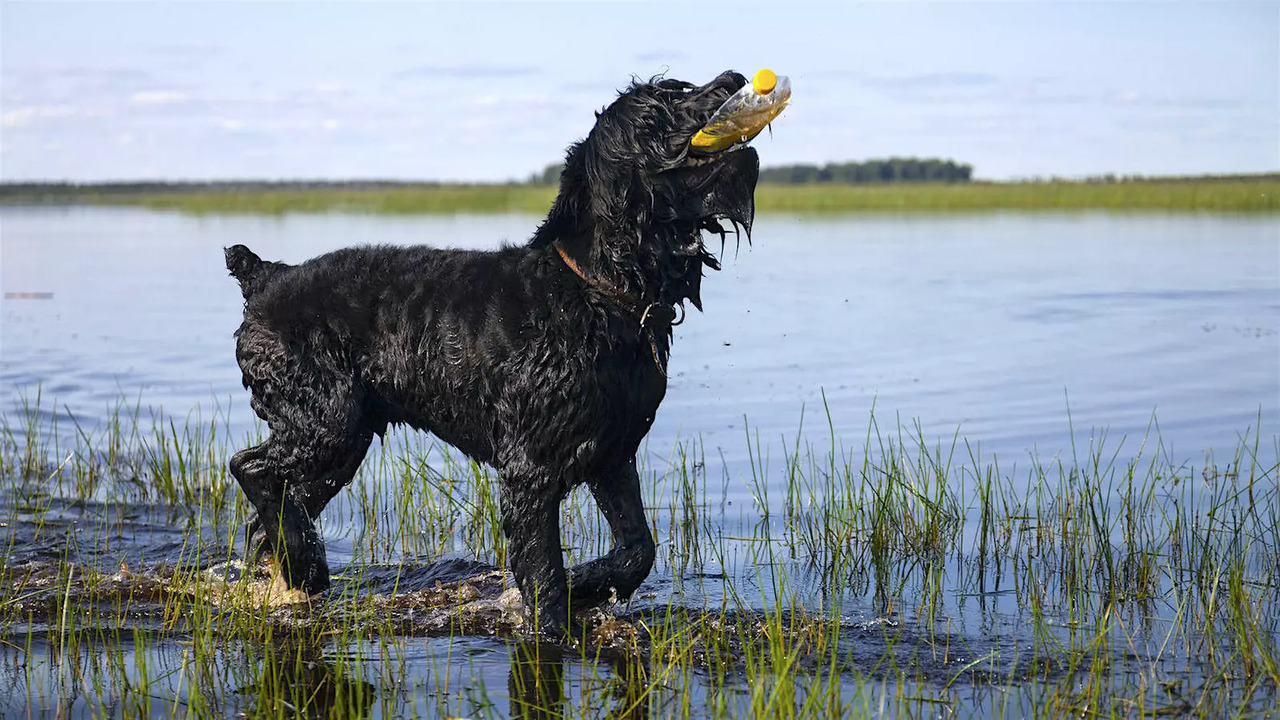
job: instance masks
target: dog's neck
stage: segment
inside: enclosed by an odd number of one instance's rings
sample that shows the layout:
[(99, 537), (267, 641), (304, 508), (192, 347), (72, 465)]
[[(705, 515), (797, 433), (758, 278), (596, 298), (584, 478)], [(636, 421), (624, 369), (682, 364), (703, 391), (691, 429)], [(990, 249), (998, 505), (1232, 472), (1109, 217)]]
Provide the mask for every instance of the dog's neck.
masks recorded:
[(645, 308), (658, 304), (670, 310), (688, 300), (701, 311), (700, 286), (704, 266), (719, 269), (719, 264), (701, 243), (701, 221), (692, 213), (676, 212), (688, 204), (679, 198), (653, 197), (646, 201), (628, 202), (621, 210), (603, 202), (581, 162), (573, 162), (581, 154), (574, 150), (561, 179), (561, 190), (529, 245), (534, 248), (557, 247), (560, 255), (572, 261), (574, 272), (598, 290), (605, 287), (611, 288), (599, 294), (628, 298), (627, 303), (642, 310), (632, 313), (638, 318)]
[(683, 311), (680, 316), (680, 320), (676, 321), (675, 303), (652, 302), (627, 291), (606, 279), (585, 272), (557, 239), (551, 243), (564, 265), (586, 284), (595, 290), (610, 303), (639, 323), (639, 336), (647, 342), (656, 368), (665, 377), (670, 345), (672, 327), (683, 322)]
[(637, 295), (628, 291), (605, 278), (584, 272), (577, 262), (565, 249), (559, 241), (554, 241), (552, 245), (566, 266), (587, 284), (625, 311), (639, 320), (642, 331), (662, 330), (670, 327), (675, 319), (674, 302), (664, 303), (661, 299), (650, 301), (644, 296)]
[(556, 206), (530, 242), (531, 247), (554, 247), (575, 273), (598, 289), (608, 288), (606, 294), (624, 296), (642, 308), (655, 303), (671, 307), (691, 298), (700, 309), (696, 282), (691, 284), (685, 276), (692, 272), (701, 278), (700, 235), (695, 225), (677, 229), (670, 224), (655, 228), (645, 223), (623, 228), (602, 227), (594, 224), (581, 225), (581, 217), (561, 212), (562, 199), (558, 198)]

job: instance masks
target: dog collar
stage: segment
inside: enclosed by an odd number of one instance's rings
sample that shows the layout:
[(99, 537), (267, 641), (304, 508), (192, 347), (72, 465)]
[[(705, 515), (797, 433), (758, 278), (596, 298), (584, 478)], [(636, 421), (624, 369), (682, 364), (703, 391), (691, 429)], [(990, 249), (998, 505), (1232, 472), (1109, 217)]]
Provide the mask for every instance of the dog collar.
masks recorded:
[(642, 300), (638, 300), (622, 289), (604, 280), (586, 275), (574, 260), (565, 251), (557, 240), (553, 245), (562, 260), (574, 274), (633, 315), (637, 317), (642, 329), (677, 325), (684, 320), (676, 321), (677, 313), (673, 307), (658, 302), (646, 303)]
[(654, 330), (667, 330), (683, 322), (683, 316), (676, 320), (677, 314), (674, 307), (656, 302), (646, 304), (642, 298), (638, 300), (624, 290), (607, 281), (589, 276), (583, 272), (576, 262), (565, 251), (557, 240), (552, 243), (565, 265), (583, 281), (630, 314), (638, 319), (642, 334), (647, 333), (655, 364), (665, 377), (665, 362), (667, 353), (659, 350)]

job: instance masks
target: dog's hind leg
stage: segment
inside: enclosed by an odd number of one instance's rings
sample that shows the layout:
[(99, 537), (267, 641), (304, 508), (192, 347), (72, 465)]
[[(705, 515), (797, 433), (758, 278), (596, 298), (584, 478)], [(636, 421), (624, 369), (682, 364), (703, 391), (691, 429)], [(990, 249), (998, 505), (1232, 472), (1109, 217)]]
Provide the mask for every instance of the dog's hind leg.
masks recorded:
[(629, 463), (588, 483), (594, 498), (609, 524), (614, 537), (614, 547), (604, 556), (573, 567), (569, 572), (569, 584), (573, 606), (595, 605), (608, 599), (615, 593), (619, 599), (628, 599), (650, 573), (655, 557), (655, 544), (646, 520), (635, 463), (633, 458)]
[(286, 587), (315, 595), (330, 586), (326, 554), (314, 523), (327, 503), (353, 477), (371, 442), (374, 426), (367, 422), (366, 389), (357, 381), (346, 353), (326, 345), (324, 336), (304, 337), (295, 332), (286, 338), (248, 313), (237, 335), (237, 356), (255, 413), (269, 425), (270, 437), (261, 445), (235, 453), (229, 467), (258, 514), (249, 529), (251, 545), (255, 542), (272, 551)]
[[(329, 574), (324, 547), (314, 524), (319, 514), (336, 493), (352, 479), (372, 440), (372, 431), (360, 423), (358, 402), (335, 403), (330, 400), (323, 413), (299, 413), (299, 407), (289, 408), (292, 412), (276, 414), (271, 435), (265, 443), (236, 453), (231, 459), (230, 468), (257, 513), (249, 528), (250, 551), (256, 543), (273, 551), (286, 586), (313, 595), (329, 588)], [(295, 430), (293, 425), (282, 422), (281, 418), (298, 418), (305, 430)]]
[[(244, 552), (247, 561), (255, 560), (265, 550), (269, 550), (265, 532), (259, 517), (256, 505), (251, 498), (250, 503), (254, 510), (244, 529)], [(267, 445), (264, 443), (238, 451), (232, 457), (229, 464), (231, 473), (241, 485), (246, 497), (250, 497), (250, 491), (244, 488), (246, 480), (253, 482), (246, 467), (260, 461), (265, 455)]]
[(279, 563), (287, 587), (300, 589), (308, 595), (319, 593), (328, 587), (328, 571), (323, 549), (311, 519), (288, 491), (289, 482), (281, 467), (279, 445), (274, 436), (263, 444), (237, 452), (230, 460), (230, 471), (257, 512), (248, 530), (249, 542), (270, 548)]

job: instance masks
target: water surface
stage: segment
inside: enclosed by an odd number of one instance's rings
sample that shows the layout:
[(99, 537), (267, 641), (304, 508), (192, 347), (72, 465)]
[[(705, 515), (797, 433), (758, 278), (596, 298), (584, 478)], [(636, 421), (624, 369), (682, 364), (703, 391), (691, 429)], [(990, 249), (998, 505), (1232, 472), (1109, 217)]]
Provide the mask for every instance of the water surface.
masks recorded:
[[(888, 666), (910, 668), (910, 686), (903, 693), (850, 681), (840, 694), (875, 707), (884, 697), (908, 714), (933, 713), (932, 699), (912, 709), (911, 696), (952, 698), (975, 714), (1021, 714), (1054, 698), (1061, 670), (1038, 676), (1030, 693), (1006, 695), (1001, 680), (1048, 634), (1069, 645), (1079, 632), (1078, 597), (1066, 590), (1032, 621), (1017, 578), (975, 556), (978, 487), (984, 463), (998, 462), (1011, 494), (1036, 492), (1035, 477), (1009, 468), (1063, 459), (1062, 493), (1073, 492), (1092, 445), (1124, 459), (1152, 455), (1194, 481), (1147, 494), (1149, 520), (1205, 494), (1207, 506), (1250, 507), (1246, 520), (1262, 528), (1246, 552), (1251, 586), (1275, 594), (1274, 528), (1279, 527), (1275, 461), (1280, 426), (1280, 231), (1272, 218), (1112, 214), (766, 217), (757, 220), (754, 242), (725, 248), (725, 270), (703, 281), (705, 315), (693, 312), (676, 331), (668, 394), (645, 447), (646, 496), (659, 542), (659, 563), (622, 618), (658, 623), (673, 608), (692, 628), (734, 594), (749, 625), (776, 603), (793, 602), (844, 627), (841, 670), (879, 678)], [(0, 649), (0, 710), (97, 717), (123, 687), (149, 686), (151, 695), (175, 707), (196, 696), (186, 627), (164, 619), (166, 583), (194, 551), (202, 572), (217, 574), (239, 558), (225, 549), (235, 530), (199, 514), (199, 503), (132, 501), (109, 488), (127, 487), (154, 470), (144, 458), (121, 458), (123, 484), (77, 496), (41, 479), (55, 477), (83, 436), (105, 438), (123, 403), (146, 435), (158, 414), (162, 445), (186, 418), (213, 419), (233, 450), (261, 431), (240, 385), (232, 334), (240, 322), (240, 290), (224, 269), (221, 248), (246, 243), (264, 258), (295, 262), (351, 243), (427, 243), (438, 247), (492, 248), (525, 241), (538, 219), (527, 217), (187, 216), (130, 209), (1, 209), (0, 396), (16, 463), (30, 432), (63, 444), (1, 496), (0, 512), (8, 539), (4, 564), (30, 592), (0, 607), (30, 618), (7, 626)], [(504, 714), (522, 673), (544, 674), (570, 706), (631, 708), (634, 717), (725, 703), (731, 710), (751, 694), (744, 679), (656, 689), (637, 706), (627, 664), (567, 653), (529, 666), (500, 621), (460, 639), (425, 608), (388, 606), (397, 632), (373, 638), (352, 636), (297, 649), (309, 673), (295, 681), (327, 688), (367, 689), (399, 709), (391, 714)], [(884, 437), (897, 441), (901, 429), (980, 468), (951, 476), (965, 526), (959, 551), (942, 560), (899, 551), (891, 559), (859, 559), (840, 591), (831, 592), (824, 550), (807, 546), (799, 528), (814, 497), (793, 491), (784, 458), (802, 448), (830, 449), (856, 469), (863, 454), (881, 461)], [(492, 571), (492, 548), (449, 526), (439, 539), (431, 519), (404, 537), (369, 541), (423, 511), (441, 452), (405, 434), (377, 447), (358, 484), (337, 499), (321, 520), (336, 576), (348, 578), (335, 612), (351, 597), (378, 603)], [(1189, 623), (1178, 602), (1186, 568), (1171, 556), (1152, 604), (1125, 607), (1127, 624), (1116, 639), (1114, 681), (1145, 687), (1148, 671), (1194, 688), (1211, 687), (1190, 640), (1169, 650), (1164, 636)], [(67, 662), (59, 604), (76, 597), (59, 563), (99, 573), (146, 600), (81, 652), (83, 663), (122, 652), (124, 679), (96, 699)], [(225, 715), (249, 710), (268, 693), (254, 684), (274, 646), (233, 641), (215, 644), (206, 664), (221, 678), (208, 701)], [(595, 516), (566, 528), (568, 550), (579, 559), (607, 549), (607, 533)], [(1222, 467), (1244, 436), (1259, 440), (1257, 503), (1240, 499), (1249, 469)], [(1024, 572), (1057, 579), (1061, 567), (1029, 552)], [(280, 627), (324, 628), (329, 619), (287, 615)], [(473, 498), (486, 482), (458, 480), (460, 497)], [(23, 423), (38, 393), (43, 416), (34, 427)], [(1116, 547), (1141, 544), (1117, 523)], [(225, 460), (195, 469), (196, 477), (218, 476)], [(934, 607), (910, 605), (941, 583)], [(1269, 607), (1270, 641), (1277, 641), (1275, 597)]]
[[(669, 391), (650, 437), (650, 449), (667, 449), (676, 436), (700, 436), (735, 464), (745, 455), (744, 417), (767, 443), (796, 434), (804, 410), (808, 427), (819, 435), (830, 418), (841, 441), (855, 443), (864, 435), (873, 405), (880, 421), (920, 421), (931, 436), (949, 439), (957, 433), (989, 455), (1017, 457), (1032, 449), (1049, 456), (1070, 447), (1068, 412), (1078, 434), (1106, 428), (1112, 437), (1142, 437), (1154, 414), (1167, 445), (1190, 458), (1210, 448), (1228, 448), (1249, 427), (1277, 428), (1280, 417), (1280, 230), (1270, 217), (1051, 215), (761, 217), (752, 242), (726, 248), (725, 269), (704, 281), (705, 314), (694, 313), (676, 330)], [(121, 395), (175, 412), (225, 403), (234, 427), (249, 428), (253, 421), (234, 359), (232, 333), (240, 322), (241, 298), (223, 266), (222, 247), (243, 242), (265, 258), (296, 262), (332, 249), (358, 243), (427, 244), (443, 247), (488, 248), (525, 241), (538, 219), (524, 216), (442, 217), (305, 216), (201, 218), (128, 209), (6, 209), (2, 210), (4, 288), (0, 395), (12, 408), (17, 394), (39, 391), (84, 421), (98, 420)]]

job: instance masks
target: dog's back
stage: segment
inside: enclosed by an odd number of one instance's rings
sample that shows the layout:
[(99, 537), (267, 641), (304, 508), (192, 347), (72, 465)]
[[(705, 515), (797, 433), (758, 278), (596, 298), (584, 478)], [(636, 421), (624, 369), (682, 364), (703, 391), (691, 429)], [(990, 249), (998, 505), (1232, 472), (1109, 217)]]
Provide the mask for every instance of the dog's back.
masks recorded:
[[(295, 400), (320, 391), (344, 396), (343, 413), (352, 412), (359, 425), (381, 435), (388, 424), (401, 423), (432, 432), (479, 461), (494, 463), (501, 436), (510, 434), (499, 429), (498, 410), (518, 404), (522, 422), (552, 422), (563, 408), (577, 405), (560, 397), (575, 388), (582, 401), (594, 406), (612, 406), (608, 399), (627, 394), (611, 386), (631, 382), (620, 377), (603, 384), (591, 365), (615, 354), (646, 358), (639, 338), (616, 338), (605, 328), (611, 323), (589, 312), (558, 256), (517, 246), (489, 252), (423, 247), (369, 246), (340, 249), (295, 265), (264, 261), (243, 245), (226, 249), (227, 264), (246, 298), (245, 317), (237, 333), (237, 358), (257, 413), (269, 422), (293, 422)], [(624, 411), (651, 417), (662, 394), (645, 386), (644, 401)], [(307, 423), (312, 429), (322, 422), (311, 416)]]

